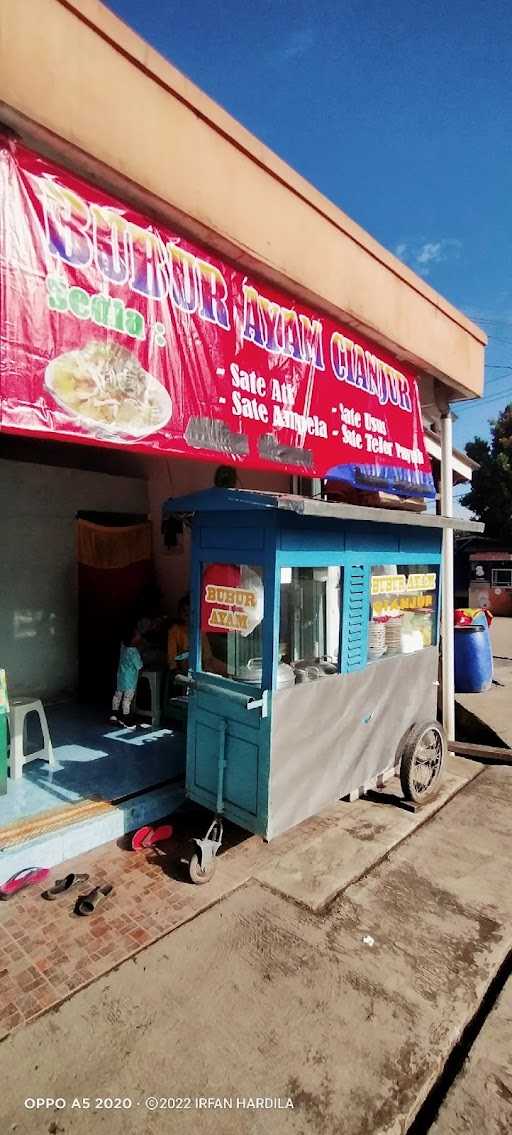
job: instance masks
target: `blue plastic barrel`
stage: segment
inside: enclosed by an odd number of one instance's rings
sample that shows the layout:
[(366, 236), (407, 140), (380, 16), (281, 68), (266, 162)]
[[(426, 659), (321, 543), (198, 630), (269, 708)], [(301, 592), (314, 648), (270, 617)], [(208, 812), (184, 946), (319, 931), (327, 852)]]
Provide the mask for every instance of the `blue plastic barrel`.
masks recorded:
[(484, 615), (483, 619), (468, 626), (456, 627), (454, 632), (455, 638), (455, 693), (476, 693), (488, 690), (492, 686), (493, 670), (493, 660), (490, 637), (486, 620)]

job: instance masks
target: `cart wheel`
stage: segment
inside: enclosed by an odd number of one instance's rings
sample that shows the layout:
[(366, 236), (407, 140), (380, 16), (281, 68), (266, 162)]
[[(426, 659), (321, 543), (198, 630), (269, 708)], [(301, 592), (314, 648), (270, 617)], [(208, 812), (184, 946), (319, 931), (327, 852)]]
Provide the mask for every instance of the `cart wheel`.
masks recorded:
[(201, 866), (199, 854), (194, 852), (189, 863), (189, 873), (191, 881), (196, 884), (201, 885), (209, 882), (215, 873), (216, 865), (216, 858), (212, 857), (205, 869)]
[(402, 790), (405, 798), (416, 803), (423, 803), (427, 797), (432, 797), (438, 788), (445, 760), (447, 747), (444, 731), (438, 722), (430, 722), (413, 727), (405, 743), (400, 764), (400, 777)]

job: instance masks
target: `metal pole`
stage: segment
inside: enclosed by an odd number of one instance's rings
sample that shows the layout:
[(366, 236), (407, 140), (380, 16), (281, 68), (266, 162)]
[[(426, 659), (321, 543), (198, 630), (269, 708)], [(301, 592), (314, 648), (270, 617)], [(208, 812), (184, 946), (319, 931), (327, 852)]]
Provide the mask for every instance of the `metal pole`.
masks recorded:
[[(448, 528), (443, 531), (442, 604), (442, 699), (444, 728), (449, 741), (455, 740), (454, 657), (454, 580), (453, 551), (454, 547), (453, 528)], [(441, 514), (446, 517), (453, 517), (453, 469), (452, 416), (449, 411), (441, 418)]]

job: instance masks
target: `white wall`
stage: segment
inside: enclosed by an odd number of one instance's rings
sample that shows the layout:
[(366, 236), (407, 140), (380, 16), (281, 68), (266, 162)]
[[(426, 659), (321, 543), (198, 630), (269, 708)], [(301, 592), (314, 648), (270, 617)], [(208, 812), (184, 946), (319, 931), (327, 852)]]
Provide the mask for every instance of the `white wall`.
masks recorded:
[[(155, 568), (166, 612), (174, 615), (179, 597), (189, 589), (190, 553), (188, 532), (181, 548), (166, 552), (161, 534), (161, 505), (166, 499), (211, 486), (219, 461), (213, 463), (178, 459), (142, 459), (147, 480), (0, 458), (0, 666), (7, 670), (10, 695), (57, 696), (74, 690), (77, 680), (77, 584), (74, 517), (78, 510), (151, 512)], [(289, 491), (291, 478), (278, 474), (241, 471), (242, 487)]]
[(10, 695), (54, 696), (74, 689), (77, 679), (77, 587), (74, 516), (80, 510), (148, 512), (146, 481), (100, 473), (0, 459), (0, 666), (7, 670)]

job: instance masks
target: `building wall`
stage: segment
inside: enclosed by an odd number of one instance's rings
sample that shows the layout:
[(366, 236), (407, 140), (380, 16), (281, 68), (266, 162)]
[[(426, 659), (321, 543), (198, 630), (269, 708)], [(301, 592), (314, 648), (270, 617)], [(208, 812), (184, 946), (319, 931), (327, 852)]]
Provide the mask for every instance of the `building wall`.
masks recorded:
[[(481, 606), (490, 610), (493, 615), (512, 617), (512, 584), (510, 580), (512, 569), (512, 554), (496, 552), (496, 553), (485, 552), (478, 555), (471, 556), (471, 578), (469, 590), (469, 600), (470, 606)], [(499, 582), (498, 584), (494, 571), (500, 570)]]
[[(211, 487), (220, 461), (212, 463), (177, 459), (166, 461), (159, 458), (147, 461), (146, 470), (149, 503), (153, 530), (153, 554), (156, 573), (162, 596), (164, 610), (171, 616), (175, 614), (179, 597), (189, 590), (190, 560), (190, 532), (185, 528), (183, 539), (177, 548), (166, 550), (161, 533), (161, 509), (163, 502), (169, 498)], [(290, 492), (290, 477), (276, 474), (243, 470), (239, 476), (242, 488)]]
[(7, 670), (10, 694), (52, 697), (74, 689), (77, 678), (77, 575), (76, 571), (74, 517), (78, 510), (148, 512), (145, 480), (0, 459), (0, 496), (1, 540), (0, 573), (0, 665)]
[(485, 334), (198, 89), (97, 0), (18, 0), (0, 5), (0, 120), (19, 132), (26, 141), (150, 212), (288, 289), (298, 297), (364, 331), (416, 366), (466, 396), (482, 393)]
[(469, 607), (481, 607), (489, 610), (493, 615), (511, 617), (512, 615), (512, 588), (493, 587), (485, 580), (480, 582), (472, 581), (469, 588)]

